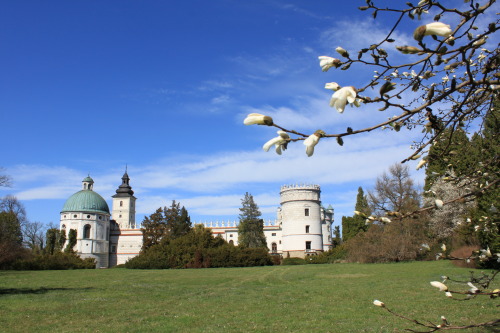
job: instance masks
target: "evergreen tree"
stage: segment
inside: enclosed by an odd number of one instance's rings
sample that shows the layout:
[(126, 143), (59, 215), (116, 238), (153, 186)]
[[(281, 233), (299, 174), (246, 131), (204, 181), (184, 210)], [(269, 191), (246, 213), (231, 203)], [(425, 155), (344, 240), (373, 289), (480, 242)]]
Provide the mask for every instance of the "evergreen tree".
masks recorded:
[[(366, 231), (368, 227), (365, 221), (366, 218), (357, 214), (351, 217), (342, 216), (342, 239), (344, 242), (357, 235), (359, 232)], [(367, 216), (371, 214), (367, 199), (362, 188), (363, 187), (359, 187), (355, 206), (355, 211), (361, 212)]]
[(166, 219), (167, 226), (169, 231), (169, 236), (172, 240), (180, 237), (188, 233), (192, 226), (188, 213), (185, 207), (180, 208), (180, 203), (176, 203), (174, 199), (170, 208), (165, 210), (164, 211)]
[(334, 227), (333, 235), (332, 246), (333, 248), (339, 246), (341, 243), (340, 226), (338, 226), (338, 225)]
[[(479, 187), (489, 187), (486, 191), (476, 198), (477, 207), (473, 212), (473, 219), (479, 227), (478, 234), (482, 249), (490, 248), (491, 253), (500, 253), (500, 190), (498, 186), (498, 176), (500, 173), (500, 103), (497, 98), (493, 107), (489, 111), (485, 119), (482, 132), (473, 138), (473, 143), (478, 152), (479, 160), (478, 168), (482, 171), (477, 174)], [(499, 267), (500, 263), (494, 263)]]
[(238, 209), (241, 211), (239, 216), (240, 220), (253, 220), (258, 219), (261, 215), (261, 213), (257, 205), (254, 201), (253, 196), (247, 192), (246, 191), (244, 198), (240, 201), (242, 201), (242, 207)]
[(146, 250), (152, 246), (164, 242), (169, 242), (186, 234), (191, 230), (191, 220), (185, 207), (180, 208), (180, 203), (176, 203), (174, 199), (170, 207), (158, 208), (156, 212), (147, 217), (145, 217), (142, 223), (143, 241), (142, 250)]
[(470, 142), (464, 130), (460, 128), (454, 129), (447, 128), (437, 140), (435, 144), (431, 146), (428, 156), (428, 164), (426, 170), (426, 175), (424, 189), (426, 192), (430, 189), (435, 180), (446, 175), (449, 170), (453, 170), (457, 176), (468, 173), (475, 163), (473, 150)]
[(1, 211), (0, 214), (0, 242), (6, 242), (16, 244), (21, 246), (23, 238), (22, 240), (21, 226), (19, 220), (14, 212)]
[(143, 234), (143, 242), (142, 249), (143, 251), (149, 248), (154, 245), (159, 244), (162, 238), (167, 235), (167, 227), (163, 217), (163, 208), (159, 207), (154, 213), (149, 216), (145, 216), (142, 224), (141, 230)]
[(64, 252), (71, 253), (74, 251), (73, 249), (77, 242), (77, 230), (73, 229), (70, 229), (68, 233), (68, 241), (67, 245)]
[[(65, 234), (60, 231), (59, 229), (55, 228), (51, 228), (47, 230), (46, 235), (46, 245), (44, 249), (45, 253), (51, 255), (55, 253), (60, 252), (64, 243), (66, 239)], [(63, 240), (64, 237), (64, 242)]]
[(262, 215), (257, 205), (254, 201), (253, 196), (246, 191), (245, 196), (242, 200), (242, 206), (240, 209), (240, 219), (238, 227), (238, 241), (240, 246), (251, 248), (258, 248), (263, 247), (267, 248), (267, 244), (263, 229), (264, 225), (263, 220), (258, 218)]

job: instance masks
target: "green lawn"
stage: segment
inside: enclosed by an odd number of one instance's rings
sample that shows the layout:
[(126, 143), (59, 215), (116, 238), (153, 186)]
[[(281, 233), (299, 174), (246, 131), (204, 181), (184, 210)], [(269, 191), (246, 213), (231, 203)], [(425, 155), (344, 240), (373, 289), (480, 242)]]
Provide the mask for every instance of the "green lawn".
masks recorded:
[(395, 328), (417, 328), (392, 316), (382, 309), (371, 304), (375, 298), (384, 301), (392, 310), (417, 319), (438, 322), (441, 315), (445, 315), (452, 324), (466, 324), (479, 320), (485, 321), (498, 318), (499, 312), (496, 300), (475, 299), (467, 302), (458, 302), (446, 298), (443, 293), (430, 286), (429, 281), (440, 280), (441, 274), (463, 279), (469, 276), (469, 269), (456, 268), (446, 261), (388, 264), (348, 264), (178, 270), (131, 270), (123, 269), (56, 271), (0, 271), (0, 331), (5, 332), (393, 332)]

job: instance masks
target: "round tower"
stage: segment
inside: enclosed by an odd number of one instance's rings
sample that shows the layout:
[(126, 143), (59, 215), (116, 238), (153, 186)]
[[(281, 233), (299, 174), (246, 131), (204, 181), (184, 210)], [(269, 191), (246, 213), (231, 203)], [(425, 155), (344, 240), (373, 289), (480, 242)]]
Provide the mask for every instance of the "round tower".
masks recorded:
[(298, 257), (303, 258), (307, 256), (318, 252), (322, 252), (324, 248), (321, 211), (320, 190), (320, 185), (290, 185), (288, 186), (282, 186), (280, 191), (282, 232), (282, 244), (283, 256)]
[(94, 180), (89, 176), (82, 180), (83, 189), (67, 199), (61, 211), (60, 228), (68, 237), (70, 229), (76, 230), (76, 244), (74, 249), (78, 255), (83, 258), (95, 258), (97, 268), (108, 268), (109, 230), (110, 215), (108, 206), (105, 200), (97, 193), (93, 191)]

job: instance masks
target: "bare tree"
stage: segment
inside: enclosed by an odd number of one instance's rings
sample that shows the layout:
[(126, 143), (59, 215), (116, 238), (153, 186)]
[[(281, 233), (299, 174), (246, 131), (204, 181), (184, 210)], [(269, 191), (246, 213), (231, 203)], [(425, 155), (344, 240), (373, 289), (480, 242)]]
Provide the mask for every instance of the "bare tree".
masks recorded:
[(23, 237), (23, 242), (25, 246), (30, 248), (33, 250), (39, 249), (42, 250), (44, 246), (45, 234), (47, 228), (46, 225), (40, 222), (26, 222), (22, 229)]
[(12, 186), (12, 181), (11, 177), (5, 174), (4, 173), (5, 169), (1, 167), (0, 168), (0, 187), (8, 187)]
[(11, 195), (8, 195), (0, 199), (0, 211), (14, 213), (18, 220), (22, 227), (27, 221), (26, 213), (24, 205), (16, 198), (17, 197)]
[(389, 167), (389, 173), (384, 172), (382, 175), (377, 178), (374, 191), (368, 191), (368, 200), (371, 210), (377, 214), (384, 215), (388, 212), (395, 212), (406, 213), (411, 212), (419, 208), (420, 198), (419, 192), (410, 176), (408, 166), (397, 163)]

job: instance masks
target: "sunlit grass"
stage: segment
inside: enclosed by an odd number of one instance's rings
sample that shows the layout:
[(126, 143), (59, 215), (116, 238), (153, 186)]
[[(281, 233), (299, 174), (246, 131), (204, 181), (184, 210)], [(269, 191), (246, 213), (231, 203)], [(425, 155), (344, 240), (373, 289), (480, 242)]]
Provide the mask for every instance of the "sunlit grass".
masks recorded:
[(361, 265), (350, 264), (289, 266), (220, 269), (156, 270), (129, 270), (123, 269), (25, 272), (0, 272), (0, 330), (10, 332), (97, 332), (223, 332), (393, 332), (395, 328), (416, 327), (391, 316), (371, 303), (376, 299), (383, 301), (393, 310), (417, 319), (439, 322), (440, 315), (445, 315), (452, 324), (462, 324), (498, 318), (497, 302), (479, 299), (466, 302), (459, 302), (448, 299), (428, 282), (439, 279), (442, 274), (464, 279), (469, 276), (469, 270), (454, 267), (449, 262), (416, 262), (410, 263)]

